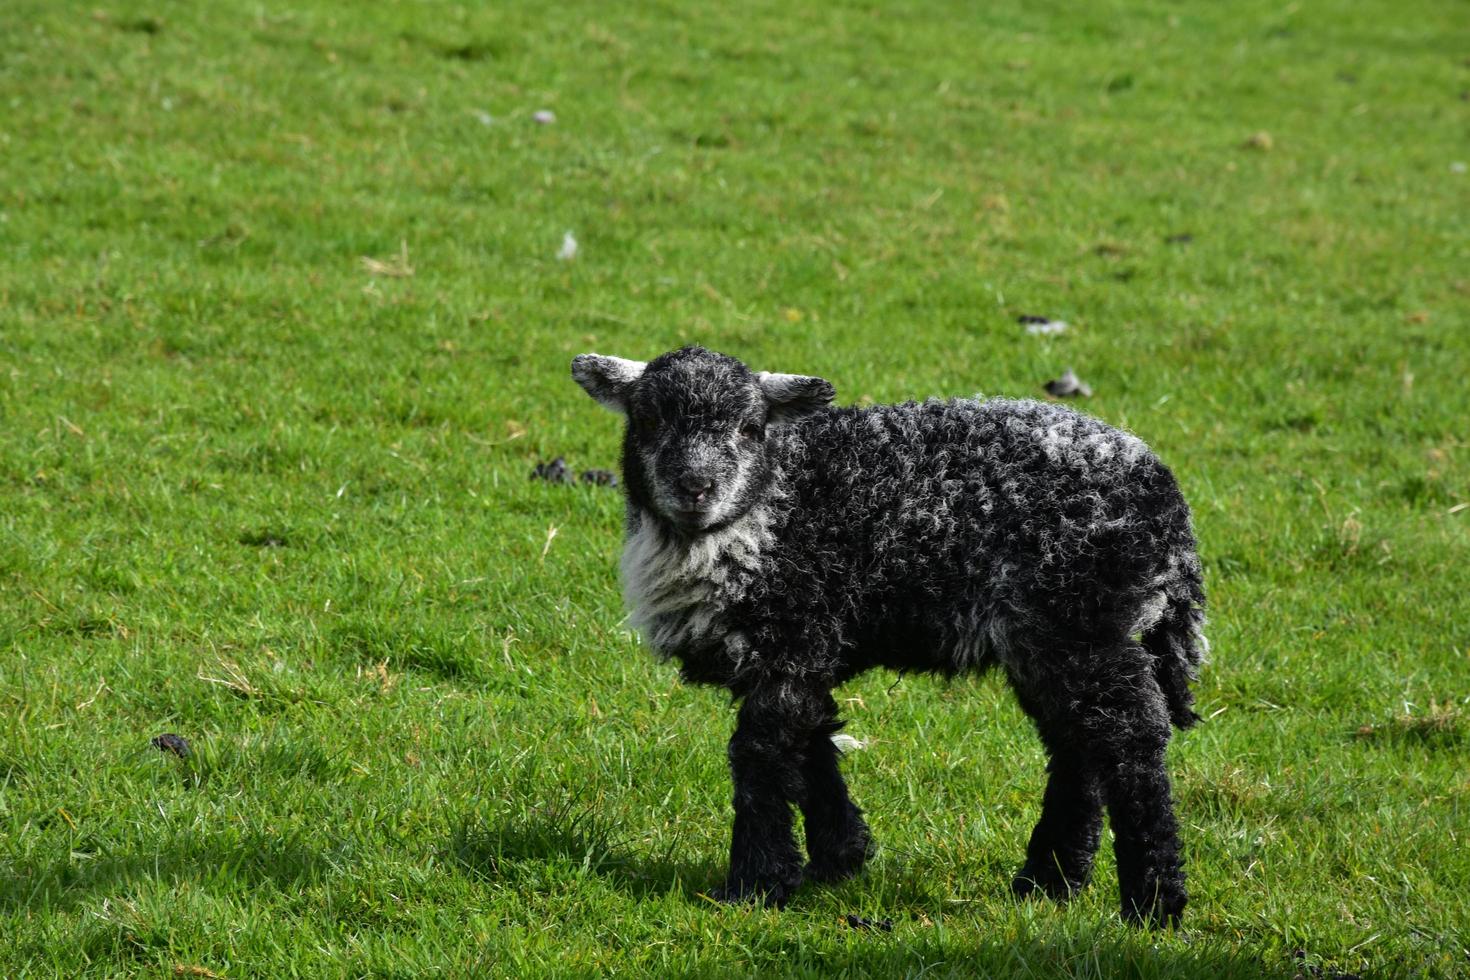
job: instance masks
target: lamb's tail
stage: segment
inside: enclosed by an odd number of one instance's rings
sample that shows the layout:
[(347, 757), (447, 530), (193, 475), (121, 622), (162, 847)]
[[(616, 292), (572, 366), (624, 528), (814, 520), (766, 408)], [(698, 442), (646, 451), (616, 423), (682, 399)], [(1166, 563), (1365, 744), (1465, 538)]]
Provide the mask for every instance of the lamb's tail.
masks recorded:
[(1155, 678), (1165, 697), (1173, 724), (1180, 729), (1188, 728), (1200, 719), (1193, 709), (1194, 699), (1189, 687), (1207, 657), (1209, 646), (1203, 631), (1205, 620), (1203, 587), (1196, 567), (1185, 573), (1178, 582), (1166, 588), (1167, 601), (1162, 617), (1142, 635), (1142, 644), (1153, 657)]

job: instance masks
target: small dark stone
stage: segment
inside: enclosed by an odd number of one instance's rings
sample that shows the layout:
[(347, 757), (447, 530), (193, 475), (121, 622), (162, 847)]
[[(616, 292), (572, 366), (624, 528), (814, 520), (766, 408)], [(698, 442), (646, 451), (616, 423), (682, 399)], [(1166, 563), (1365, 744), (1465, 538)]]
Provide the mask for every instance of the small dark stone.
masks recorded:
[(1166, 244), (1178, 245), (1191, 243), (1194, 239), (1193, 233), (1184, 232), (1167, 236), (1165, 239)]
[(171, 733), (165, 733), (153, 738), (149, 744), (160, 750), (171, 753), (181, 758), (187, 758), (191, 753), (190, 745), (184, 737)]
[(582, 472), (579, 479), (583, 482), (599, 486), (615, 487), (618, 483), (616, 475), (611, 470), (601, 469), (590, 469)]
[(888, 932), (893, 931), (893, 924), (892, 919), (870, 920), (854, 914), (848, 914), (845, 919), (850, 928), (861, 930), (874, 930)]
[(565, 484), (572, 482), (572, 474), (565, 462), (564, 457), (559, 456), (549, 462), (543, 462), (536, 465), (530, 475), (531, 480), (543, 480), (550, 483)]

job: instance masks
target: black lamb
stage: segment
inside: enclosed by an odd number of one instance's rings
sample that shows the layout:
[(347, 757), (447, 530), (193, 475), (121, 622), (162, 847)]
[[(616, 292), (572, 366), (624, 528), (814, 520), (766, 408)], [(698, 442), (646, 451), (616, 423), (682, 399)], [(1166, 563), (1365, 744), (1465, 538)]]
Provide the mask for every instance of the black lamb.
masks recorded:
[[(740, 360), (690, 346), (644, 363), (587, 353), (573, 359), (572, 375), (598, 402), (626, 416), (622, 466), (627, 508), (622, 578), (632, 621), (659, 655), (677, 660), (685, 680), (724, 687), (741, 703), (728, 754), (734, 783), (734, 823), (728, 877), (717, 898), (782, 905), (805, 878), (833, 882), (858, 872), (872, 852), (868, 827), (848, 795), (832, 736), (841, 726), (832, 689), (873, 666), (950, 675), (999, 665), (1039, 732), (1051, 760), (1041, 815), (1011, 888), (1063, 900), (1088, 882), (1105, 806), (1111, 814), (1124, 918), (1160, 924), (1177, 923), (1187, 899), (1165, 756), (1172, 729), (1195, 722), (1189, 686), (1206, 654), (1201, 573), (1188, 508), (1171, 473), (1138, 438), (1059, 405), (1000, 398), (833, 409), (834, 386), (822, 378), (751, 372)], [(792, 803), (803, 812), (808, 858), (805, 868), (793, 835)]]

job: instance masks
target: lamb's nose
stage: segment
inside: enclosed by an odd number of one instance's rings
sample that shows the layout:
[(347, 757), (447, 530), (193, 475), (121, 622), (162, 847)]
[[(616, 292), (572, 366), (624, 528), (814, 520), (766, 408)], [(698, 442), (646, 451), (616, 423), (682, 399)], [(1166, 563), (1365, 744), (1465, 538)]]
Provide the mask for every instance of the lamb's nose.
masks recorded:
[(713, 486), (713, 482), (708, 476), (693, 474), (686, 474), (678, 480), (679, 486), (688, 493), (695, 502), (701, 501)]

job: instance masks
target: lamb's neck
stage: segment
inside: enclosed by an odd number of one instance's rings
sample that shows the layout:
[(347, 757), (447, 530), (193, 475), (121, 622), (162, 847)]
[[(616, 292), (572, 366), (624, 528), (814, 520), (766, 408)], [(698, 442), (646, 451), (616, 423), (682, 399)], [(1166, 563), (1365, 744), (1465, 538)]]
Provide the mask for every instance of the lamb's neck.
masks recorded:
[(665, 655), (674, 654), (689, 643), (706, 639), (717, 630), (722, 611), (742, 596), (774, 543), (772, 509), (762, 502), (724, 527), (688, 538), (675, 534), (647, 511), (633, 515), (621, 562), (625, 598), (631, 622), (654, 648)]

